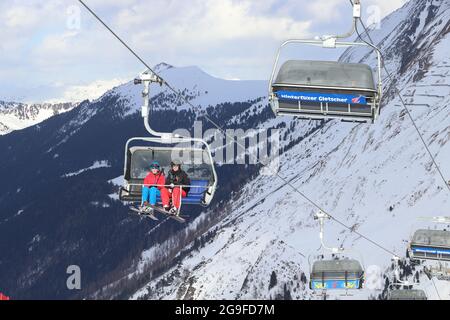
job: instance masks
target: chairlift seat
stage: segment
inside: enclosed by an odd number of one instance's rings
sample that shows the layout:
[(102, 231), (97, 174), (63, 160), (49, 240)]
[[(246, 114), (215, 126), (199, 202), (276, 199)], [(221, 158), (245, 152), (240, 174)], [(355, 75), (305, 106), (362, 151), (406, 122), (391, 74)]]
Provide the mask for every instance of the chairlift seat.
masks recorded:
[(358, 289), (362, 288), (364, 271), (360, 263), (356, 260), (348, 259), (342, 260), (322, 260), (314, 262), (310, 279), (310, 288), (314, 290), (319, 289)]
[[(182, 204), (202, 204), (202, 201), (206, 192), (208, 188), (208, 181), (206, 180), (191, 180), (191, 185), (187, 197), (182, 198)], [(157, 200), (159, 202), (161, 202), (161, 199), (158, 195)]]
[[(187, 197), (182, 198), (182, 204), (202, 205), (205, 197), (205, 193), (208, 191), (209, 180), (191, 180), (190, 190)], [(120, 196), (121, 201), (140, 202), (142, 197), (142, 186), (143, 180), (135, 180), (132, 182), (138, 185), (131, 185), (129, 191), (121, 187)], [(160, 196), (157, 196), (157, 202), (161, 204), (161, 200)]]
[(271, 87), (272, 92), (271, 101), (272, 108), (276, 115), (291, 115), (303, 118), (322, 119), (327, 118), (336, 118), (364, 122), (373, 122), (378, 112), (379, 103), (377, 89), (371, 68), (367, 65), (359, 63), (346, 63), (330, 61), (296, 60), (289, 60), (282, 65)]
[(436, 230), (432, 230), (420, 229), (415, 232), (411, 241), (409, 251), (411, 259), (416, 260), (435, 260), (450, 261), (450, 231)]

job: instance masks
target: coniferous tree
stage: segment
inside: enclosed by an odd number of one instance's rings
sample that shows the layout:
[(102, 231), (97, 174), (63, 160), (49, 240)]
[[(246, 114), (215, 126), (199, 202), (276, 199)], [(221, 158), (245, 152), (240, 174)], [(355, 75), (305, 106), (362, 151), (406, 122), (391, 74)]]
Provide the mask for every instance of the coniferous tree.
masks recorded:
[(305, 273), (302, 272), (301, 277), (301, 281), (304, 285), (305, 284), (307, 283), (307, 279)]
[(292, 297), (290, 291), (287, 287), (287, 285), (285, 282), (284, 287), (284, 300), (292, 300)]
[(269, 290), (273, 288), (273, 287), (277, 285), (277, 277), (275, 271), (273, 271), (270, 278), (269, 289)]

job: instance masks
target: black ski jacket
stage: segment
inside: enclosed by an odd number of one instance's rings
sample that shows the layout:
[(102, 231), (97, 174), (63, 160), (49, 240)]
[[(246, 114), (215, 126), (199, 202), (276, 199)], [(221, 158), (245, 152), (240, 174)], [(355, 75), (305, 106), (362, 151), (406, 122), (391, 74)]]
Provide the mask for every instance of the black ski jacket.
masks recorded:
[[(170, 170), (166, 179), (166, 184), (168, 185), (172, 184), (177, 185), (190, 185), (191, 183), (187, 173), (180, 169), (176, 172), (172, 170)], [(182, 189), (187, 193), (189, 192), (190, 188), (191, 187), (183, 187)]]

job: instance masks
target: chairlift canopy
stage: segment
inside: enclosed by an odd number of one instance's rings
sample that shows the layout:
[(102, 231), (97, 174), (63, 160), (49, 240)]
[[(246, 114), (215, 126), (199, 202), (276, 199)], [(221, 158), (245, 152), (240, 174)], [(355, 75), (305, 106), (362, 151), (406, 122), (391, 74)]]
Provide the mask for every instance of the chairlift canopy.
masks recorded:
[(347, 63), (331, 61), (295, 60), (289, 60), (282, 65), (272, 86), (275, 87), (287, 87), (292, 86), (297, 87), (308, 87), (322, 89), (328, 88), (333, 89), (340, 89), (350, 91), (360, 91), (375, 94), (376, 88), (371, 68), (365, 64), (357, 63)]

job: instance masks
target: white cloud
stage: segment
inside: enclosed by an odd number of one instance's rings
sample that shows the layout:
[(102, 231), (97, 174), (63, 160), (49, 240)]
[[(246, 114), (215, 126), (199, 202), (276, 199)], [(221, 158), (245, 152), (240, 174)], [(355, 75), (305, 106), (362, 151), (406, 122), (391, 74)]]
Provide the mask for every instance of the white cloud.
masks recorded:
[[(247, 79), (265, 79), (269, 74), (277, 46), (285, 39), (309, 37), (348, 29), (351, 19), (345, 15), (352, 13), (347, 0), (310, 1), (306, 0), (189, 0), (123, 0), (119, 1), (95, 0), (84, 0), (88, 5), (151, 65), (164, 61), (176, 65), (197, 65), (206, 71), (218, 77)], [(95, 88), (96, 79), (122, 79), (142, 70), (142, 66), (127, 50), (76, 1), (53, 0), (39, 1), (10, 0), (0, 2), (0, 56), (0, 100), (5, 93), (20, 96), (32, 86), (40, 93), (35, 97), (51, 99), (56, 96), (62, 98), (79, 97), (91, 91), (80, 88), (85, 86)], [(401, 5), (404, 0), (368, 0), (363, 2), (364, 7), (378, 4), (383, 15)], [(68, 28), (69, 15), (75, 11), (67, 9), (77, 4), (80, 9), (80, 29)], [(60, 82), (61, 86), (56, 88), (50, 84)], [(29, 101), (33, 97), (25, 94)]]
[(157, 45), (166, 44), (176, 47), (180, 46), (193, 48), (229, 41), (249, 38), (265, 38), (273, 40), (280, 40), (287, 37), (304, 36), (308, 34), (311, 23), (309, 20), (299, 21), (289, 16), (269, 15), (256, 11), (251, 2), (247, 1), (216, 0), (212, 1), (194, 0), (188, 2), (184, 1), (176, 1), (158, 0), (150, 2), (144, 2), (118, 12), (117, 25), (118, 29), (133, 31), (135, 40), (143, 43), (146, 38)]
[(36, 16), (33, 11), (29, 11), (25, 6), (21, 6), (19, 7), (14, 7), (6, 11), (4, 15), (4, 24), (9, 28), (13, 28), (33, 26), (38, 20)]
[[(335, 20), (340, 18), (344, 20), (350, 20), (351, 16), (348, 17), (341, 15), (338, 9), (339, 6), (342, 5), (343, 0), (327, 0), (325, 1), (312, 1), (306, 6), (304, 6), (304, 10), (313, 16), (315, 21), (326, 21)], [(350, 4), (348, 4), (348, 10), (344, 10), (350, 12), (351, 8)]]

